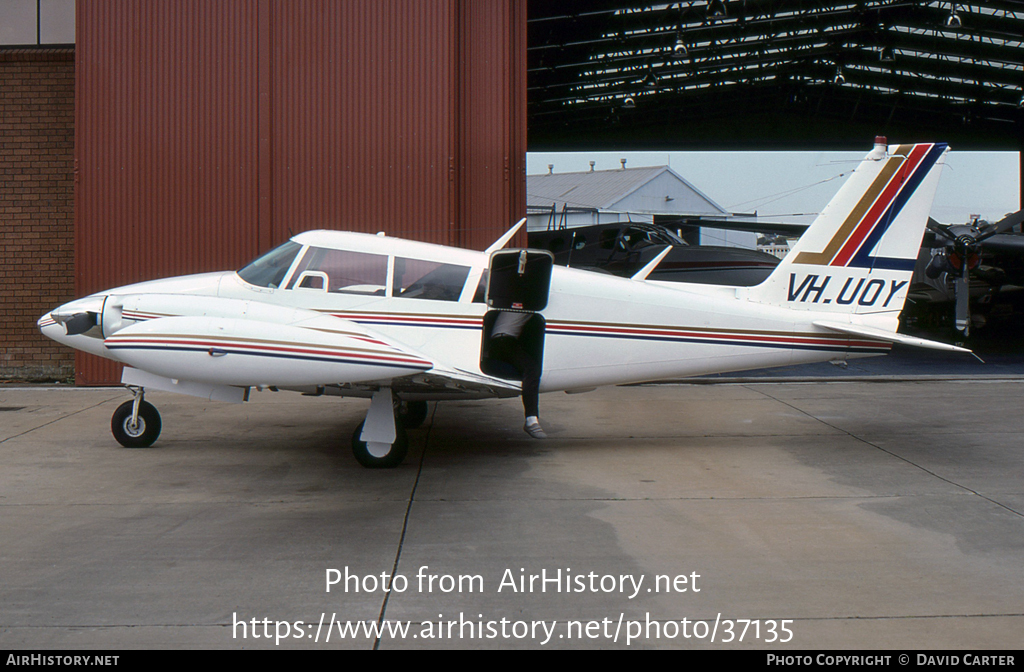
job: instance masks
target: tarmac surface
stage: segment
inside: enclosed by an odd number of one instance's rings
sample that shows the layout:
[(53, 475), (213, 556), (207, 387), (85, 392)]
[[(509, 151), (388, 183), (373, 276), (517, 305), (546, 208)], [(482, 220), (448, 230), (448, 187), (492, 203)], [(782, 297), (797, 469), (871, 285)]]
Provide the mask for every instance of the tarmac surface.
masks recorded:
[[(824, 368), (727, 382), (606, 388), (583, 395), (547, 394), (540, 398), (549, 440), (535, 441), (523, 433), (519, 400), (438, 403), (422, 428), (410, 431), (410, 455), (397, 470), (363, 470), (350, 454), (349, 439), (368, 402), (264, 391), (242, 406), (156, 393), (146, 394), (163, 414), (163, 434), (153, 449), (123, 449), (110, 437), (110, 413), (130, 395), (122, 390), (0, 385), (0, 649), (281, 648), (668, 648), (691, 649), (1018, 649), (1024, 627), (1024, 448), (1020, 438), (1024, 380), (1019, 367), (953, 378)], [(380, 590), (381, 574), (396, 576), (391, 593)], [(371, 632), (376, 624), (408, 631)]]

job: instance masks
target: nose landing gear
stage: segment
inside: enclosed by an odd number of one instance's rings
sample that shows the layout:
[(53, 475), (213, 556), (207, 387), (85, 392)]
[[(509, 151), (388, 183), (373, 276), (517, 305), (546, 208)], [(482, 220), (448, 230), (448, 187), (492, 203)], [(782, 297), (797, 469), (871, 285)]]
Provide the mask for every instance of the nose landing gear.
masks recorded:
[(160, 414), (153, 405), (145, 401), (143, 388), (131, 387), (134, 398), (120, 405), (113, 414), (111, 422), (111, 430), (114, 437), (121, 445), (127, 448), (145, 448), (151, 446), (158, 438), (162, 428)]

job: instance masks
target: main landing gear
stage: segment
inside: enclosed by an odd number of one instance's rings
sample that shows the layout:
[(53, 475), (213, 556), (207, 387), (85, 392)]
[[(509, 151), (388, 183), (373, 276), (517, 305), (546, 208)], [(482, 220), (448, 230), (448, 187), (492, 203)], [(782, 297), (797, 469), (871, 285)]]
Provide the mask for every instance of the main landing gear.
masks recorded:
[(420, 427), (426, 419), (428, 414), (428, 403), (425, 401), (401, 401), (396, 398), (394, 403), (396, 416), (397, 420), (407, 429), (414, 429)]
[[(401, 464), (408, 451), (408, 429), (419, 427), (425, 421), (428, 414), (428, 405), (426, 401), (404, 401), (395, 397), (388, 386), (374, 393), (366, 418), (352, 434), (352, 450), (357, 461), (363, 466), (369, 468), (394, 468)], [(162, 426), (160, 414), (153, 405), (145, 401), (143, 387), (129, 386), (134, 398), (123, 403), (114, 411), (111, 421), (111, 431), (118, 443), (127, 448), (145, 448), (153, 445), (159, 436)]]
[(155, 407), (144, 400), (144, 389), (135, 387), (130, 387), (135, 398), (120, 405), (113, 414), (111, 422), (111, 430), (114, 437), (122, 446), (129, 448), (145, 448), (151, 446), (157, 439), (161, 431), (161, 418)]
[(385, 387), (374, 393), (366, 418), (355, 430), (352, 437), (352, 450), (357, 461), (366, 468), (395, 468), (404, 460), (408, 450), (408, 437), (407, 428), (414, 428), (419, 426), (425, 421), (428, 411), (427, 401), (403, 401), (394, 396), (390, 388)]
[(392, 443), (372, 441), (366, 441), (362, 439), (365, 421), (357, 426), (352, 436), (352, 448), (354, 456), (361, 466), (368, 468), (393, 468), (399, 466), (406, 456), (408, 449), (408, 433), (401, 425), (397, 425), (395, 438)]

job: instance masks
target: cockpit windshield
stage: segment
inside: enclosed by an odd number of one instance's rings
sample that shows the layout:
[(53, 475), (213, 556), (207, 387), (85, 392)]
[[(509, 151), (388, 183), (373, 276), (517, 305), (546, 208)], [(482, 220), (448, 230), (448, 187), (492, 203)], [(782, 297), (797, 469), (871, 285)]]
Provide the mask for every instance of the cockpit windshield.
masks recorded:
[(658, 227), (647, 227), (631, 226), (622, 233), (626, 248), (631, 249), (653, 245), (668, 245), (683, 246), (687, 244), (684, 241), (669, 230)]
[(296, 242), (288, 241), (263, 255), (238, 271), (239, 276), (248, 283), (257, 286), (272, 288), (279, 287), (296, 256), (302, 246)]

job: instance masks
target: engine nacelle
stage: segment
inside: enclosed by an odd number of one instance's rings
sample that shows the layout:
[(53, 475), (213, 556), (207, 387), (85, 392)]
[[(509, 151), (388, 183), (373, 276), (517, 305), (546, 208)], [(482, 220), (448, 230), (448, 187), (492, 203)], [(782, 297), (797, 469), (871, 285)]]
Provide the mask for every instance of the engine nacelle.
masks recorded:
[(251, 386), (303, 386), (328, 384), (336, 382), (361, 382), (391, 379), (429, 370), (433, 364), (425, 358), (355, 332), (342, 333), (249, 319), (200, 316), (156, 317), (121, 329), (104, 341), (109, 356), (144, 371), (172, 379), (188, 380), (216, 385)]
[(309, 321), (323, 316), (315, 311), (250, 301), (212, 296), (164, 294), (134, 294), (130, 295), (110, 295), (104, 305), (103, 324), (104, 337), (109, 337), (125, 328), (141, 322), (179, 316), (218, 317), (259, 321), (288, 325)]

